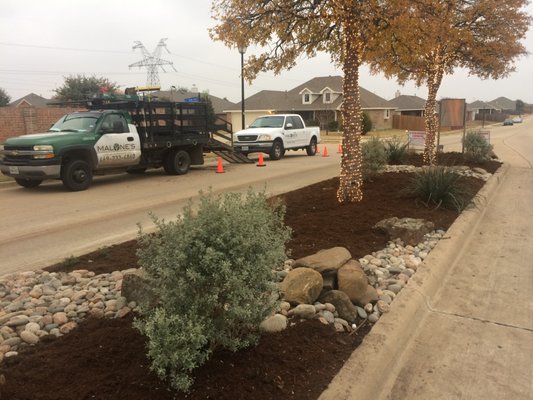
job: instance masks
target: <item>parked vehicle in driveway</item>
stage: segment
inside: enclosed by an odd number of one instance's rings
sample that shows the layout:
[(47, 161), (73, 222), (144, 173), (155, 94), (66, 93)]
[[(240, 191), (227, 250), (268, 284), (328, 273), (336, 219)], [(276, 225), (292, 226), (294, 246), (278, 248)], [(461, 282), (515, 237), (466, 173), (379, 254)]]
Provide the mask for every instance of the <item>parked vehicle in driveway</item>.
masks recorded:
[(506, 119), (503, 121), (503, 125), (506, 126), (512, 126), (514, 124), (513, 120), (509, 118), (510, 119)]
[(513, 123), (522, 123), (523, 121), (522, 117), (520, 116), (516, 116), (518, 117), (515, 117), (512, 119)]
[(260, 152), (268, 154), (272, 160), (278, 160), (284, 156), (286, 150), (294, 150), (305, 149), (309, 156), (314, 156), (316, 153), (317, 143), (320, 143), (320, 127), (306, 127), (304, 122), (301, 116), (297, 114), (279, 114), (277, 115), (267, 115), (257, 118), (250, 126), (243, 130), (236, 132), (234, 136), (234, 148), (245, 154)]

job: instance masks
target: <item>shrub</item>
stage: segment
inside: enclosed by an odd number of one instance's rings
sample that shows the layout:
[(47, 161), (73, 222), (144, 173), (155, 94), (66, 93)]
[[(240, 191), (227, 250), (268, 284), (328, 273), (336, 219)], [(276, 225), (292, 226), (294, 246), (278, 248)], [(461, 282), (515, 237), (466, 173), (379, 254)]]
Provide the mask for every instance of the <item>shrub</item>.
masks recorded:
[(339, 129), (339, 122), (334, 120), (328, 122), (328, 130), (331, 131), (338, 131)]
[(319, 122), (316, 120), (308, 120), (304, 121), (306, 126), (320, 126)]
[(437, 208), (442, 207), (460, 211), (464, 210), (474, 196), (474, 194), (459, 183), (460, 175), (455, 172), (450, 168), (442, 166), (433, 166), (424, 168), (420, 172), (416, 172), (411, 179), (405, 191), (406, 194), (415, 196), (424, 202), (427, 207), (433, 207)]
[(362, 144), (363, 172), (363, 177), (366, 181), (379, 172), (387, 163), (387, 155), (385, 147), (382, 141), (376, 137), (372, 137), (370, 140)]
[(468, 131), (464, 139), (465, 157), (469, 160), (474, 162), (479, 163), (486, 161), (490, 159), (493, 152), (493, 146), (486, 141), (479, 131)]
[(387, 163), (390, 165), (399, 165), (404, 164), (407, 159), (408, 154), (407, 151), (408, 143), (403, 143), (398, 137), (394, 136), (392, 140), (391, 140), (386, 143)]
[(176, 221), (166, 222), (152, 217), (158, 229), (158, 235), (140, 234), (139, 264), (146, 270), (154, 290), (160, 300), (159, 305), (153, 310), (141, 310), (141, 318), (135, 321), (135, 325), (148, 339), (148, 355), (152, 362), (152, 369), (162, 378), (169, 378), (172, 385), (179, 390), (187, 390), (192, 383), (191, 371), (206, 361), (214, 349), (221, 347), (234, 351), (255, 343), (259, 337), (258, 326), (277, 305), (274, 294), (277, 289), (272, 269), (285, 259), (285, 244), (290, 236), (290, 229), (283, 224), (284, 208), (277, 203), (270, 207), (264, 193), (255, 193), (250, 190), (245, 196), (235, 193), (221, 195), (201, 194), (197, 211), (193, 213), (192, 203), (185, 207), (182, 215)]
[(369, 115), (365, 112), (363, 112), (362, 129), (362, 134), (364, 135), (372, 130), (373, 126), (372, 120), (371, 119)]

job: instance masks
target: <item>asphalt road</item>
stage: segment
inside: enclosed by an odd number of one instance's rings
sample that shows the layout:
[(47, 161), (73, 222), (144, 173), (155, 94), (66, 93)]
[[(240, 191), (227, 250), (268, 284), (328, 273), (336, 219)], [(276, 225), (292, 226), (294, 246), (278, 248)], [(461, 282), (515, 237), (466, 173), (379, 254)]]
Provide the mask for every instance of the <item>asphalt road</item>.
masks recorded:
[(246, 191), (249, 187), (275, 194), (293, 190), (338, 175), (340, 167), (340, 155), (336, 154), (337, 145), (329, 144), (329, 157), (323, 157), (323, 145), (319, 146), (322, 152), (314, 157), (307, 157), (304, 151), (287, 152), (286, 157), (278, 161), (265, 160), (266, 166), (261, 168), (253, 164), (224, 164), (225, 174), (216, 174), (216, 162), (212, 161), (201, 167), (193, 167), (186, 176), (168, 176), (161, 170), (148, 171), (144, 176), (122, 174), (96, 177), (91, 189), (80, 192), (67, 192), (59, 181), (46, 181), (38, 188), (28, 190), (11, 183), (0, 184), (0, 276), (7, 273), (41, 268), (71, 256), (77, 256), (104, 246), (136, 238), (139, 222), (147, 232), (154, 228), (149, 213), (168, 220), (176, 217), (188, 201), (197, 197), (200, 190), (217, 192), (232, 191)]
[[(285, 158), (279, 161), (266, 161), (266, 167), (260, 168), (252, 164), (244, 165), (224, 164), (225, 174), (216, 174), (216, 163), (212, 162), (200, 167), (194, 167), (186, 176), (167, 176), (160, 170), (150, 171), (141, 176), (123, 174), (97, 177), (89, 190), (81, 192), (67, 192), (59, 181), (47, 181), (37, 188), (29, 190), (13, 184), (0, 184), (0, 276), (7, 273), (41, 268), (71, 256), (77, 256), (104, 246), (122, 242), (137, 237), (139, 222), (147, 232), (153, 229), (149, 213), (168, 220), (176, 217), (188, 200), (196, 198), (200, 190), (217, 192), (232, 191), (244, 191), (249, 187), (275, 194), (293, 190), (338, 175), (340, 167), (340, 157), (337, 153), (337, 144), (328, 144), (329, 157), (323, 157), (323, 144), (321, 154), (309, 158), (303, 151), (288, 152)], [(521, 139), (531, 127), (533, 118), (528, 118), (523, 124), (507, 127), (491, 126), (491, 140), (502, 158), (533, 145)], [(440, 137), (445, 151), (461, 151), (461, 134), (447, 135)], [(524, 167), (530, 166), (532, 161), (518, 156)]]

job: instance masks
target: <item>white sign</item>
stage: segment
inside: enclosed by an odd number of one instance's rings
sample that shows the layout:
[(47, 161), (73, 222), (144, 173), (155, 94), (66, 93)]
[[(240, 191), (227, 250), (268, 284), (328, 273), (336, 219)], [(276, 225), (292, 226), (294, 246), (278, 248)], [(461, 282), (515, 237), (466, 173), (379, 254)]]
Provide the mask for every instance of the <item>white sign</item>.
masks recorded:
[(490, 143), (490, 130), (480, 130), (479, 133), (486, 141), (489, 145)]
[(420, 146), (424, 147), (425, 145), (425, 141), (426, 135), (424, 131), (408, 131), (408, 140), (409, 146)]

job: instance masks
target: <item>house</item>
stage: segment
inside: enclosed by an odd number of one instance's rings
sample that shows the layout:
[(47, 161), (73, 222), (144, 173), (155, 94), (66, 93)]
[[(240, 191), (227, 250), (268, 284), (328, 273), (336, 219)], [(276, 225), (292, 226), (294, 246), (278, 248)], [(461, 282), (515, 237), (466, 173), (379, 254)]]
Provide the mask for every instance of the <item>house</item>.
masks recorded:
[(51, 101), (51, 100), (45, 98), (34, 93), (31, 93), (10, 103), (9, 102), (8, 106), (13, 107), (47, 107), (47, 103)]
[(482, 119), (488, 115), (497, 114), (499, 111), (496, 107), (488, 103), (483, 101), (477, 100), (467, 105), (467, 120), (471, 120)]
[(488, 103), (500, 112), (505, 113), (514, 113), (516, 110), (516, 101), (511, 100), (505, 97), (500, 97), (498, 98), (493, 100), (488, 102)]
[(408, 95), (398, 95), (393, 99), (388, 102), (397, 108), (394, 112), (395, 115), (403, 115), (412, 116), (423, 117), (425, 112), (426, 100), (415, 95), (412, 96)]
[[(319, 124), (323, 130), (334, 121), (341, 123), (342, 119), (343, 87), (343, 78), (339, 76), (329, 76), (327, 77), (316, 77), (288, 91), (263, 90), (245, 99), (245, 123), (249, 124), (259, 116), (267, 114), (294, 113), (301, 115), (306, 122)], [(392, 125), (392, 113), (395, 107), (386, 100), (367, 90), (360, 87), (360, 96), (362, 108), (371, 118), (375, 130), (390, 129)], [(236, 107), (226, 110), (230, 117), (235, 131), (239, 130), (242, 124), (241, 103), (237, 103)]]

